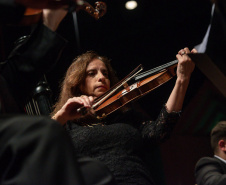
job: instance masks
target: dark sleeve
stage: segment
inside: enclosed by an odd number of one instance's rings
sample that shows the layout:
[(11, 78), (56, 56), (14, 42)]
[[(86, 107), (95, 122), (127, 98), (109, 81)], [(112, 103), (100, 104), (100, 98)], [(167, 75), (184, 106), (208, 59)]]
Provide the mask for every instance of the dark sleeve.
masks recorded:
[(146, 121), (142, 123), (141, 130), (143, 138), (149, 142), (156, 143), (161, 142), (168, 138), (169, 138), (170, 135), (178, 120), (180, 116), (180, 112), (176, 112), (168, 113), (165, 106), (164, 105), (156, 121)]
[(16, 4), (15, 5), (14, 0), (0, 0), (0, 22), (3, 23), (15, 23), (19, 21), (22, 18), (25, 11), (25, 7), (21, 5)]
[(207, 157), (203, 157), (205, 158), (201, 158), (197, 163), (195, 169), (195, 173), (196, 183), (199, 185), (225, 185), (226, 183), (226, 175), (224, 170), (223, 169), (222, 165), (224, 165), (225, 166), (224, 168), (226, 169), (226, 164), (225, 164), (222, 162), (218, 161), (218, 159)]
[(53, 67), (60, 55), (62, 51), (66, 44), (66, 41), (54, 32), (53, 32), (43, 25), (41, 23), (34, 31), (29, 38), (13, 51), (8, 59), (1, 67), (1, 74), (7, 83), (10, 90), (12, 94), (16, 101), (20, 104), (24, 102), (27, 96), (33, 89), (45, 72), (46, 73)]

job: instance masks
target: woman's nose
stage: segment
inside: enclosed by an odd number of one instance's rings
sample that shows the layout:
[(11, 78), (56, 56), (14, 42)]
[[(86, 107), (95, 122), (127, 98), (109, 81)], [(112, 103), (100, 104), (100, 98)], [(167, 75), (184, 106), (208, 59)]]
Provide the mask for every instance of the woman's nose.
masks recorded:
[(98, 72), (98, 80), (101, 81), (105, 80), (105, 76), (102, 74), (104, 73)]

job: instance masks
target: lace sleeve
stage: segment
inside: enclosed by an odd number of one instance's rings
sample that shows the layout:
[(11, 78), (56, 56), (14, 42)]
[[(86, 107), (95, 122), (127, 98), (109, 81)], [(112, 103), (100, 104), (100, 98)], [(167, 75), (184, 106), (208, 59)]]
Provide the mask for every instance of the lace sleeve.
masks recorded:
[(180, 116), (180, 113), (182, 112), (174, 112), (168, 113), (165, 106), (164, 105), (156, 121), (146, 121), (142, 123), (141, 129), (142, 137), (146, 140), (148, 140), (148, 142), (157, 143), (161, 142), (168, 138), (169, 138), (170, 135), (172, 131)]

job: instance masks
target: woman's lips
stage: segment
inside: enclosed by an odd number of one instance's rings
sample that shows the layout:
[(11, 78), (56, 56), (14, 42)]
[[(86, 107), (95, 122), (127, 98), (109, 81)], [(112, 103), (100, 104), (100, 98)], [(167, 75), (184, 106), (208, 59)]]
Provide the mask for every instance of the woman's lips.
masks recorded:
[(96, 89), (107, 89), (107, 87), (105, 86), (97, 86)]

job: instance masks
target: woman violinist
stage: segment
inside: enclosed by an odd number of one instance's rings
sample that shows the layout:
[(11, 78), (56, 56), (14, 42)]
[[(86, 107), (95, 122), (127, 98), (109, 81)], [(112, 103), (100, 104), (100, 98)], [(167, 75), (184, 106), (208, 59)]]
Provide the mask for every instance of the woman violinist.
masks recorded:
[[(83, 106), (89, 108), (92, 106), (94, 99), (100, 96), (108, 90), (115, 82), (116, 78), (107, 58), (100, 56), (93, 52), (88, 52), (80, 56), (72, 63), (67, 72), (63, 82), (59, 100), (56, 104), (52, 114), (52, 118), (65, 125), (73, 141), (77, 153), (82, 156), (88, 156), (99, 160), (106, 164), (115, 177), (118, 184), (154, 184), (151, 175), (142, 159), (144, 144), (148, 142), (149, 146), (154, 143), (164, 140), (168, 137), (179, 117), (179, 112), (181, 111), (185, 95), (189, 82), (191, 74), (195, 66), (187, 54), (191, 52), (188, 48), (185, 48), (180, 50), (176, 56), (178, 60), (177, 75), (177, 80), (170, 96), (167, 102), (163, 107), (156, 121), (144, 120), (134, 113), (130, 114), (127, 112), (111, 117), (111, 120), (105, 120), (97, 122), (92, 117), (88, 119), (82, 119), (81, 114), (77, 112), (77, 109)], [(194, 48), (191, 53), (197, 52)]]

